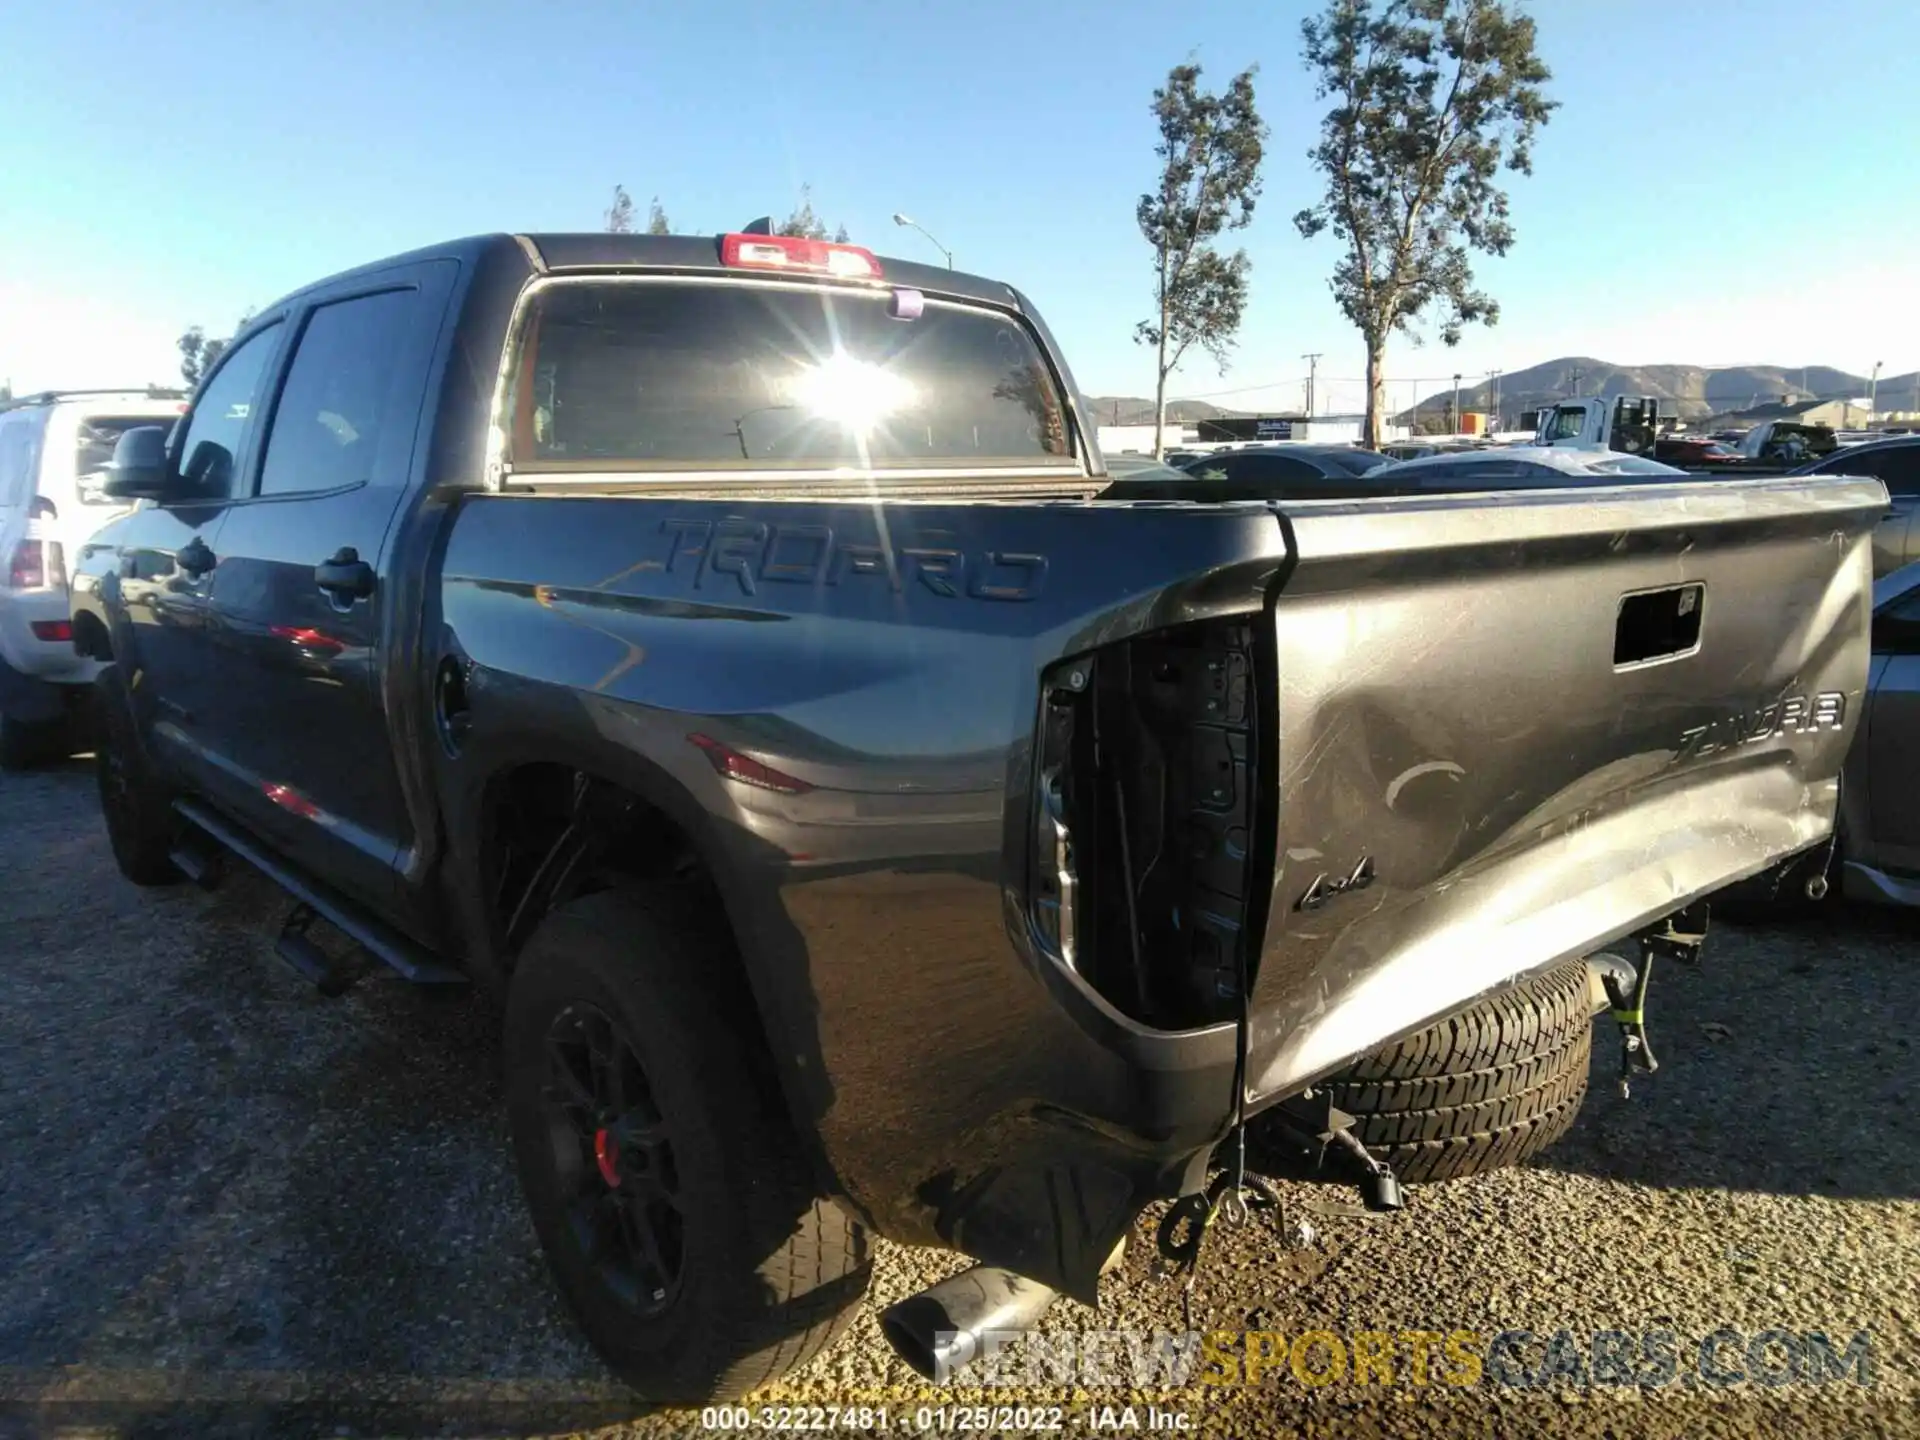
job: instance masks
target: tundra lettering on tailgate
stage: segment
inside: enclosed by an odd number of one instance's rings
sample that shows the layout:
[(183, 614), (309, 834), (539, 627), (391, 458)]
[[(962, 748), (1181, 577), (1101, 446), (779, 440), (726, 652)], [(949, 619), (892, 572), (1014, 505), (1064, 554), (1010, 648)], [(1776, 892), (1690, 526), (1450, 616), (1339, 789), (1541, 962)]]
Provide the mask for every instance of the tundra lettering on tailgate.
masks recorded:
[[(670, 537), (663, 572), (691, 574), (693, 587), (700, 588), (719, 575), (731, 578), (747, 596), (756, 594), (758, 582), (838, 585), (848, 576), (882, 576), (897, 591), (912, 579), (936, 595), (996, 601), (1026, 601), (1038, 597), (1047, 569), (1047, 558), (1038, 554), (986, 551), (974, 556), (943, 544), (886, 544), (879, 538), (837, 536), (831, 526), (805, 523), (777, 524), (741, 519), (668, 518), (661, 523), (661, 532)], [(942, 534), (919, 537), (932, 542), (951, 538)]]
[(1744, 744), (1757, 743), (1783, 733), (1797, 734), (1843, 729), (1845, 714), (1845, 695), (1839, 692), (1825, 692), (1811, 696), (1791, 696), (1753, 710), (1731, 712), (1708, 723), (1683, 731), (1676, 755), (1677, 760), (1709, 755)]

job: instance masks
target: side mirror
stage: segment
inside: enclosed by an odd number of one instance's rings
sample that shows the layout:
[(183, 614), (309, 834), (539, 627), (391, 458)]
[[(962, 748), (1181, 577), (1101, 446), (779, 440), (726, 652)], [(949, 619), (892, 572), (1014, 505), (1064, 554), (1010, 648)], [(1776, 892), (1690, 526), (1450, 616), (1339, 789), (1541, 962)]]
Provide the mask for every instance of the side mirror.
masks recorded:
[(167, 465), (166, 444), (171, 428), (167, 426), (143, 426), (127, 430), (119, 439), (100, 491), (103, 496), (116, 499), (156, 499), (164, 497), (171, 485), (171, 473)]

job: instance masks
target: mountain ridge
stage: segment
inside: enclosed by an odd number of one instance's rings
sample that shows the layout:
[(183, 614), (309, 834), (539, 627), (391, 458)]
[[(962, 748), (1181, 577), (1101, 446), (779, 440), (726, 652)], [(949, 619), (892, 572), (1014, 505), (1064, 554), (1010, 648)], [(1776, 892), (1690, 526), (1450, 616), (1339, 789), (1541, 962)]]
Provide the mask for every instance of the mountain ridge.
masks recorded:
[[(1827, 366), (1754, 365), (1710, 367), (1681, 364), (1622, 365), (1588, 356), (1564, 356), (1499, 377), (1500, 412), (1512, 423), (1522, 411), (1581, 396), (1624, 394), (1647, 396), (1663, 401), (1663, 410), (1689, 420), (1738, 412), (1788, 397), (1823, 400), (1864, 399), (1870, 391), (1870, 378)], [(1920, 372), (1880, 378), (1877, 394), (1887, 409), (1920, 409)], [(1395, 418), (1446, 414), (1454, 399), (1451, 386), (1425, 397)], [(1494, 387), (1485, 379), (1459, 389), (1463, 410), (1489, 411)]]
[[(1084, 396), (1084, 402), (1095, 425), (1152, 425), (1154, 403), (1151, 397), (1107, 396)], [(1199, 400), (1169, 400), (1167, 404), (1167, 419), (1171, 422), (1185, 423), (1199, 420), (1253, 413), (1232, 410)]]
[[(1500, 376), (1500, 410), (1509, 428), (1517, 425), (1520, 412), (1578, 396), (1625, 394), (1650, 396), (1664, 402), (1663, 410), (1689, 420), (1736, 412), (1792, 395), (1806, 399), (1863, 399), (1869, 394), (1870, 378), (1828, 366), (1747, 365), (1711, 367), (1682, 364), (1623, 365), (1589, 356), (1564, 356)], [(1096, 425), (1152, 424), (1151, 397), (1087, 396), (1089, 410)], [(1920, 411), (1920, 372), (1880, 377), (1877, 390), (1879, 405), (1888, 410)], [(1232, 409), (1197, 400), (1169, 400), (1168, 420), (1186, 423), (1205, 418), (1244, 416), (1257, 412)], [(1392, 417), (1398, 423), (1448, 414), (1454, 392), (1450, 386), (1435, 391)], [(1459, 390), (1463, 410), (1490, 412), (1494, 386), (1484, 378)]]

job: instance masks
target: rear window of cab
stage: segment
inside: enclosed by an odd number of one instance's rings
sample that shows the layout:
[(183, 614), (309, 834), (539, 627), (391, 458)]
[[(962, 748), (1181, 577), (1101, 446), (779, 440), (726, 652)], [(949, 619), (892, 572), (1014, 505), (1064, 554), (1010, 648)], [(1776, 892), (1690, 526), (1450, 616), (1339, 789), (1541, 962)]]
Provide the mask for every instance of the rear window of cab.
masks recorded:
[(531, 295), (513, 367), (507, 413), (513, 469), (522, 473), (639, 470), (751, 472), (1079, 468), (1061, 387), (1036, 340), (1018, 318), (991, 309), (891, 291), (774, 282), (597, 279), (549, 281)]

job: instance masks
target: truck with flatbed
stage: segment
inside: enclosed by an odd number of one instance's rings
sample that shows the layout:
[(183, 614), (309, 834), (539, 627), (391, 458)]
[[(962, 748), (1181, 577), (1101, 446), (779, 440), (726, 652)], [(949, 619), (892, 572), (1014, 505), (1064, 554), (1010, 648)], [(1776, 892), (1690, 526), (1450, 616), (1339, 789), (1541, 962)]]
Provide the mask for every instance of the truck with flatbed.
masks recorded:
[(1916, 483), (1912, 457), (1917, 453), (1891, 435), (1841, 445), (1830, 427), (1785, 420), (1767, 421), (1749, 428), (1724, 455), (1703, 449), (1718, 441), (1678, 441), (1659, 436), (1658, 402), (1648, 397), (1614, 396), (1564, 402), (1539, 412), (1534, 446), (1589, 454), (1624, 453), (1661, 460), (1690, 475), (1742, 478), (1847, 474), (1884, 481), (1891, 501), (1878, 520), (1873, 543), (1875, 577), (1879, 578), (1920, 553), (1920, 532), (1913, 524)]
[(910, 1363), (937, 1372), (987, 1323), (1028, 1323), (1057, 1293), (1096, 1302), (1101, 1274), (1151, 1201), (1176, 1196), (1204, 1226), (1216, 1152), (1254, 1123), (1346, 1155), (1371, 1198), (1524, 1156), (1566, 1130), (1586, 1090), (1594, 974), (1623, 1014), (1622, 1062), (1651, 1058), (1638, 1027), (1652, 956), (1698, 953), (1702, 896), (1827, 841), (1867, 669), (1868, 532), (1887, 495), (1874, 480), (1695, 481), (1221, 504), (1093, 499), (1111, 483), (1068, 367), (1030, 301), (1007, 284), (829, 243), (737, 232), (721, 236), (497, 235), (448, 243), (325, 279), (264, 309), (233, 340), (177, 425), (122, 437), (105, 492), (136, 505), (74, 553), (73, 643), (100, 671), (99, 797), (115, 860), (134, 883), (212, 882), (237, 857), (288, 890), (279, 955), (328, 994), (375, 974), (470, 991), (502, 1012), (504, 1098), (520, 1182), (557, 1286), (597, 1350), (644, 1397), (679, 1405), (739, 1394), (806, 1360), (840, 1332), (868, 1285), (868, 1234), (965, 1253), (977, 1268), (888, 1310), (882, 1328)]
[[(1661, 451), (1670, 444), (1664, 432), (1671, 421), (1661, 415), (1661, 402), (1653, 397), (1618, 394), (1559, 402), (1536, 411), (1535, 447), (1622, 452), (1667, 460)], [(1757, 423), (1729, 442), (1726, 457), (1710, 450), (1698, 458), (1674, 453), (1673, 463), (1693, 473), (1756, 475), (1785, 473), (1797, 465), (1832, 454), (1839, 444), (1832, 427), (1787, 420)]]

